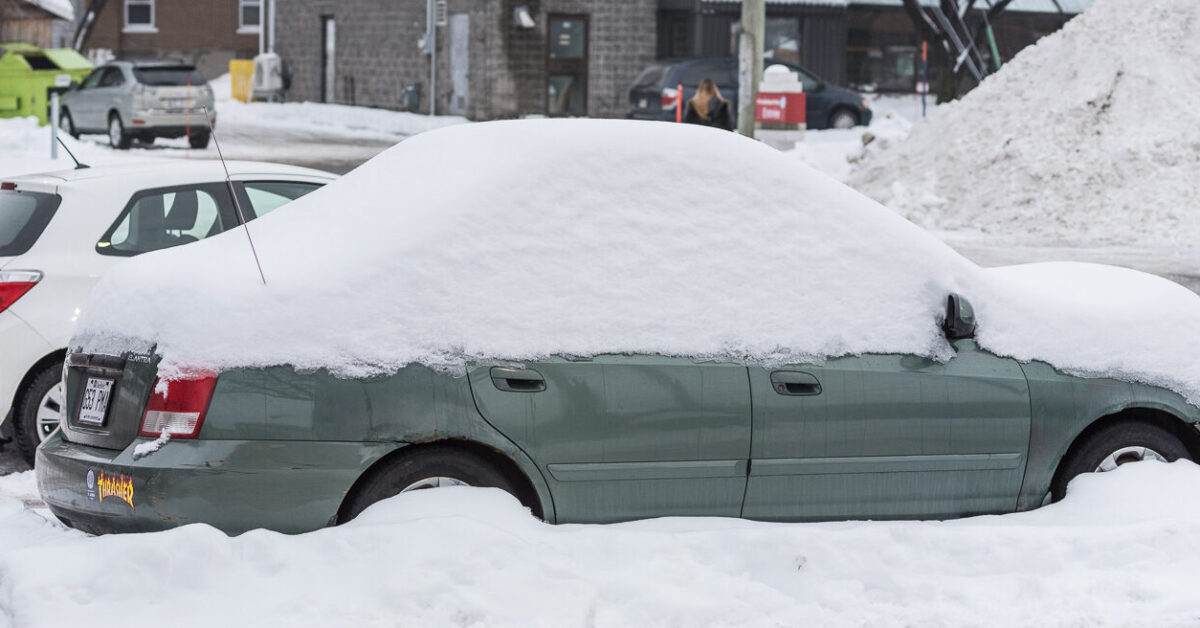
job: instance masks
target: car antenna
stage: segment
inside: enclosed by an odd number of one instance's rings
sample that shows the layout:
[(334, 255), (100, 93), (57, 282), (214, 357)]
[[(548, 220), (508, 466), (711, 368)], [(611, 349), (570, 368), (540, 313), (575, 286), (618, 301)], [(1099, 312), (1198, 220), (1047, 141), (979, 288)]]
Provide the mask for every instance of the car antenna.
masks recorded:
[(75, 163), (76, 165), (75, 169), (86, 169), (90, 167), (86, 164), (81, 163), (73, 154), (62, 139), (62, 138), (56, 136), (55, 140), (56, 139)]
[(257, 252), (248, 228), (248, 224), (243, 213), (232, 183), (228, 168), (224, 159), (216, 133), (211, 121), (208, 110), (206, 106), (201, 106), (202, 110), (212, 138), (213, 138), (221, 162), (226, 175), (226, 183), (232, 200), (242, 226), (244, 230), (262, 282), (265, 287), (266, 281)]

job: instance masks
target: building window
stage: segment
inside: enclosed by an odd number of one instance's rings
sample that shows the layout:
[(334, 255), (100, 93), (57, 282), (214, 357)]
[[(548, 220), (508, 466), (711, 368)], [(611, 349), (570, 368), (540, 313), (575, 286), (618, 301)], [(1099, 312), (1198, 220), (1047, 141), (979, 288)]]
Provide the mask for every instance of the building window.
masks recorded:
[(259, 33), (261, 24), (261, 10), (263, 0), (239, 0), (239, 22), (238, 33)]
[(154, 0), (125, 0), (125, 21), (124, 32), (157, 32), (155, 25), (155, 11)]

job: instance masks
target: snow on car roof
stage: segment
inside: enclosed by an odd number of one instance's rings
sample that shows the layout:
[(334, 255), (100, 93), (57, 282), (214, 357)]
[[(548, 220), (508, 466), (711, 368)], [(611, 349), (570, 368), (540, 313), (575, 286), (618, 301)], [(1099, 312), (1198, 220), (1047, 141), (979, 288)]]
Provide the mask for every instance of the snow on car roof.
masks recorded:
[[(1020, 272), (983, 271), (932, 236), (877, 203), (764, 145), (736, 134), (688, 125), (609, 120), (527, 120), (456, 126), (421, 134), (394, 147), (335, 182), (249, 224), (268, 284), (261, 285), (244, 233), (234, 232), (126, 261), (101, 280), (80, 321), (72, 345), (89, 351), (158, 350), (167, 376), (193, 370), (288, 364), (354, 376), (392, 371), (410, 363), (456, 369), (473, 360), (525, 360), (558, 354), (647, 353), (779, 363), (859, 353), (906, 353), (947, 359), (953, 353), (938, 327), (947, 293), (961, 292), (977, 306), (980, 343), (998, 353), (1051, 361), (1062, 367), (1164, 382), (1200, 398), (1200, 369), (1192, 357), (1138, 362), (1136, 339), (1161, 352), (1165, 333), (1129, 328), (1136, 314), (1125, 308), (1110, 318), (1102, 308), (1072, 314), (1068, 294), (1029, 288)], [(1129, 271), (1119, 271), (1119, 281), (1145, 306), (1158, 302), (1176, 310), (1156, 312), (1157, 320), (1200, 319), (1200, 299), (1176, 285)], [(1073, 266), (1059, 268), (1055, 280), (1111, 271)], [(1081, 363), (1059, 339), (1091, 342)], [(1195, 339), (1182, 339), (1171, 351), (1183, 345), (1200, 355)], [(1108, 307), (1103, 294), (1088, 305)]]

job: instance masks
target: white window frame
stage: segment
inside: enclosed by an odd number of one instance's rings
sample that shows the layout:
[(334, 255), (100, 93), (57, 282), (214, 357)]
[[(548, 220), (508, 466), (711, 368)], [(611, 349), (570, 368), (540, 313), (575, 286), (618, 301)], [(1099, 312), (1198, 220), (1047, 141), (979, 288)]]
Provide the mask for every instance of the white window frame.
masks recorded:
[[(123, 14), (122, 18), (124, 26), (122, 32), (127, 33), (157, 33), (156, 20), (155, 0), (124, 0), (123, 5)], [(150, 7), (150, 24), (129, 24), (129, 9), (131, 5), (146, 5)]]
[[(261, 23), (264, 17), (263, 4), (265, 0), (238, 0), (238, 28), (235, 34), (260, 34), (262, 26)], [(243, 23), (244, 13), (244, 9), (250, 6), (257, 7), (260, 23), (257, 25), (247, 25)]]

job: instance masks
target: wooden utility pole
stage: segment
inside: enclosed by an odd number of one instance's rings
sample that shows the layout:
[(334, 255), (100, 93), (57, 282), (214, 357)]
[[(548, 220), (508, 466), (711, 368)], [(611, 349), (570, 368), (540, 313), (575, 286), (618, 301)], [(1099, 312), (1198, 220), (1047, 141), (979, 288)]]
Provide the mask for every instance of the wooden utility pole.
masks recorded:
[(765, 0), (742, 0), (741, 31), (739, 46), (739, 89), (738, 132), (748, 137), (754, 137), (755, 117), (755, 104), (758, 86), (762, 78), (764, 46), (765, 16)]

